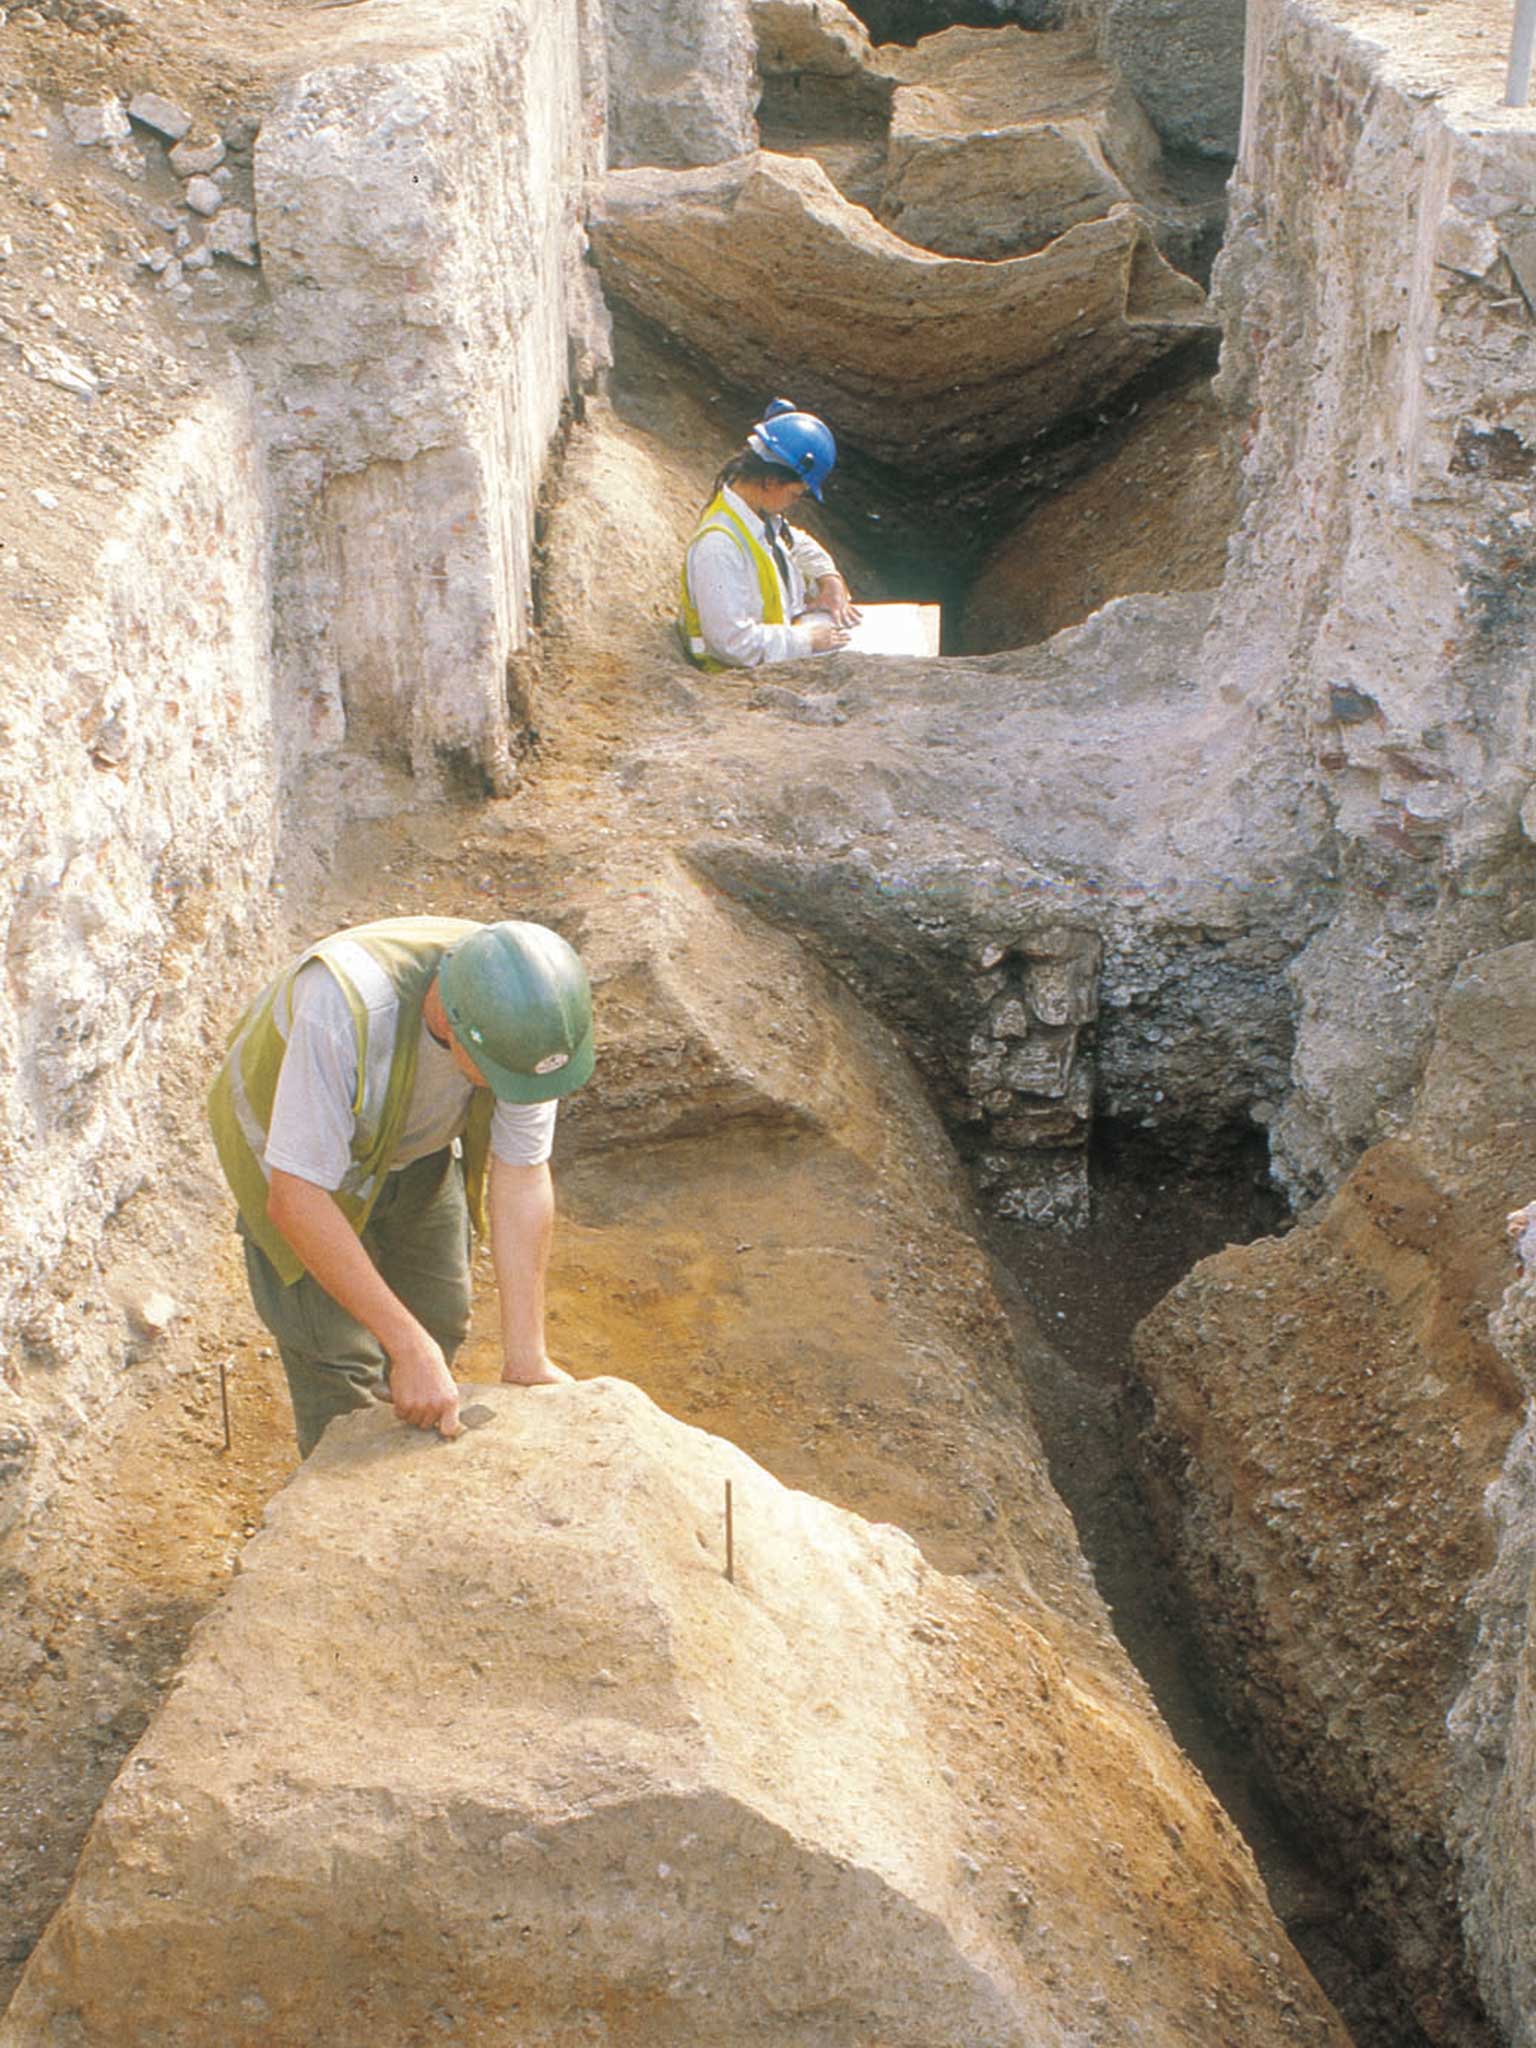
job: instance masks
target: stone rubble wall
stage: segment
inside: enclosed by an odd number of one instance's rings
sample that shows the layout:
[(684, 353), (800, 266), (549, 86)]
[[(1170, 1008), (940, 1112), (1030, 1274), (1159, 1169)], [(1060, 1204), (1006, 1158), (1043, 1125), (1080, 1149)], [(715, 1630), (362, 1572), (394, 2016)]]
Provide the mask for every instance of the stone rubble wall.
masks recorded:
[(1244, 445), (1244, 508), (1208, 653), (1227, 683), (1302, 735), (1337, 832), (1343, 888), (1340, 913), (1294, 970), (1301, 1025), (1292, 1102), (1275, 1128), (1277, 1166), (1295, 1194), (1331, 1187), (1362, 1147), (1390, 1130), (1421, 1064), (1439, 992), (1466, 953), (1527, 932), (1505, 923), (1533, 882), (1530, 796), (1535, 775), (1528, 658), (1536, 541), (1528, 502), (1536, 441), (1531, 255), (1536, 227), (1536, 116), (1501, 109), (1504, 51), (1494, 27), (1466, 7), (1377, 16), (1367, 36), (1331, 6), (1256, 0), (1249, 20), (1246, 127), (1214, 297), (1226, 330), (1220, 388)]
[(1102, 947), (1095, 931), (1051, 926), (1012, 948), (993, 943), (982, 950), (973, 987), (985, 1011), (970, 1046), (964, 1097), (957, 1114), (979, 1132), (978, 1183), (992, 1196), (1000, 1213), (1038, 1221), (1086, 1221), (1089, 1199), (1086, 1154), (1095, 1095), (1094, 1059), (1084, 1036), (1099, 1014), (1098, 978)]
[(0, 837), (11, 851), (0, 877), (7, 968), (0, 990), (0, 1164), (8, 1196), (0, 1256), (0, 1351), (5, 1357), (0, 1465), (0, 1531), (14, 1523), (61, 1445), (110, 1398), (129, 1336), (121, 1310), (80, 1279), (80, 1268), (116, 1211), (165, 1170), (186, 1171), (167, 1136), (167, 1071), (204, 1061), (202, 1030), (263, 941), (278, 826), (267, 515), (249, 385), (237, 378), (212, 386), (160, 445), (121, 509), (99, 558), (97, 579), (55, 634), (49, 657), (9, 669), (0, 784)]

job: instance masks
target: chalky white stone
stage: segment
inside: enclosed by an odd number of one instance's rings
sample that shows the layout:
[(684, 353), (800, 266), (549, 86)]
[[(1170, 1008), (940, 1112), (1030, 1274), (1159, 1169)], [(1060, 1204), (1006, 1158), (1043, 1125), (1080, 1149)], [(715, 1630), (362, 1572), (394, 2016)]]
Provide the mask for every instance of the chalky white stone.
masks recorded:
[(205, 217), (210, 217), (217, 213), (223, 203), (224, 195), (221, 187), (208, 177), (194, 176), (189, 181), (185, 190), (185, 203), (195, 212)]
[(131, 133), (131, 124), (121, 102), (113, 97), (89, 103), (67, 103), (63, 109), (64, 119), (73, 141), (82, 146), (91, 146), (127, 138)]

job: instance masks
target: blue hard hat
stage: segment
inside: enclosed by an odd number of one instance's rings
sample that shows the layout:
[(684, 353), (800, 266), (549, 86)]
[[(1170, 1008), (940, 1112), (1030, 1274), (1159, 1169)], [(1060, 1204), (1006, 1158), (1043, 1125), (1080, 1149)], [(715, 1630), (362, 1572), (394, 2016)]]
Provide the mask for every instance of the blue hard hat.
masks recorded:
[(836, 442), (830, 430), (818, 416), (794, 409), (788, 400), (775, 400), (748, 436), (748, 444), (761, 458), (788, 469), (804, 482), (813, 497), (821, 499), (821, 487), (837, 460)]

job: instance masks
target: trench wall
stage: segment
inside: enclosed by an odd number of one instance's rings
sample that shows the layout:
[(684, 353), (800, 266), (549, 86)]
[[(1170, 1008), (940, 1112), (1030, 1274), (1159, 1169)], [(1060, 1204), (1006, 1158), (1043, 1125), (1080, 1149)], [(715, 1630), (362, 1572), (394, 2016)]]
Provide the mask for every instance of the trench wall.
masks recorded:
[[(1331, 825), (1338, 908), (1290, 970), (1299, 1021), (1290, 1096), (1271, 1132), (1277, 1169), (1302, 1198), (1333, 1187), (1364, 1146), (1401, 1132), (1447, 985), (1468, 955), (1532, 937), (1536, 780), (1532, 685), (1536, 616), (1536, 114), (1501, 107), (1510, 16), (1455, 3), (1418, 12), (1255, 0), (1249, 10), (1244, 124), (1229, 233), (1214, 285), (1225, 334), (1220, 387), (1244, 445), (1243, 510), (1204, 658), (1249, 718), (1294, 732)], [(1456, 1765), (1460, 1911), (1476, 1983), (1500, 2037), (1521, 2048), (1533, 2041), (1531, 1575), (1536, 1539), (1528, 1419), (1488, 1497), (1498, 1561), (1466, 1601), (1479, 1633), (1449, 1726)], [(1440, 1181), (1465, 1169), (1474, 1124), (1514, 1131), (1529, 1109), (1521, 1088), (1482, 1050), (1483, 1073)], [(1493, 1327), (1528, 1396), (1531, 1386), (1529, 1282), (1520, 1283)], [(1457, 1432), (1442, 1455), (1466, 1457)]]
[(1273, 1131), (1278, 1167), (1297, 1195), (1332, 1186), (1362, 1147), (1394, 1127), (1422, 1061), (1439, 993), (1466, 953), (1528, 934), (1536, 755), (1531, 709), (1531, 629), (1536, 620), (1536, 532), (1528, 505), (1536, 454), (1536, 116), (1501, 108), (1508, 25), (1456, 1), (1427, 13), (1382, 9), (1346, 25), (1341, 7), (1252, 0), (1248, 17), (1246, 113), (1227, 242), (1214, 287), (1226, 334), (1220, 384), (1244, 444), (1243, 513), (1207, 650), (1230, 690), (1301, 735), (1336, 832), (1340, 912), (1301, 957), (1294, 974), (1300, 1024), (1292, 1100)]
[[(347, 801), (379, 801), (376, 761), (498, 785), (514, 774), (507, 666), (530, 632), (539, 494), (567, 404), (595, 372), (606, 334), (583, 259), (584, 182), (602, 148), (601, 12), (586, 0), (476, 0), (458, 7), (391, 10), (387, 25), (340, 17), (335, 61), (272, 82), (254, 157), (260, 296), (216, 337), (224, 368), (141, 460), (135, 485), (90, 534), (91, 567), (47, 643), (8, 656), (0, 778), (0, 837), (13, 854), (0, 874), (0, 1163), (8, 1198), (0, 1255), (0, 1536), (44, 1503), (69, 1443), (121, 1390), (141, 1332), (101, 1277), (105, 1233), (127, 1201), (166, 1182), (215, 1202), (200, 1099), (229, 1020), (277, 944), (274, 883), (300, 825), (311, 848), (344, 828)], [(190, 1250), (186, 1270), (162, 1275), (172, 1299), (193, 1300), (199, 1279)]]
[(164, 1119), (168, 1074), (199, 1058), (207, 1009), (221, 997), (231, 964), (263, 946), (278, 824), (266, 510), (249, 383), (237, 376), (210, 391), (157, 446), (100, 547), (94, 584), (81, 592), (44, 658), (15, 660), (7, 675), (6, 740), (0, 763), (0, 834), (12, 855), (0, 870), (6, 970), (0, 989), (0, 1166), (7, 1192), (6, 1229), (0, 1241), (0, 1331), (4, 1338), (3, 1434), (0, 1438), (0, 1530), (16, 1519), (38, 1448), (56, 1449), (110, 1391), (129, 1335), (120, 1313), (83, 1276), (107, 1222), (172, 1160)]
[(1532, 1845), (1531, 1816), (1536, 1795), (1536, 1409), (1536, 1286), (1528, 1266), (1509, 1288), (1490, 1328), (1526, 1399), (1525, 1419), (1485, 1500), (1497, 1543), (1495, 1560), (1468, 1599), (1478, 1627), (1465, 1685), (1448, 1719), (1458, 1794), (1451, 1837), (1458, 1854), (1467, 1939), (1486, 2004), (1512, 2048), (1531, 2048), (1536, 2041), (1536, 1851)]
[(263, 123), (254, 162), (266, 305), (249, 353), (257, 379), (276, 511), (276, 655), (298, 706), (297, 749), (360, 746), (392, 755), (418, 775), (506, 788), (516, 775), (507, 708), (507, 663), (531, 633), (537, 493), (567, 400), (591, 381), (607, 352), (604, 313), (584, 260), (585, 187), (602, 154), (603, 16), (589, 0), (485, 4), (451, 9), (432, 40), (404, 51), (360, 41), (345, 57), (286, 86)]

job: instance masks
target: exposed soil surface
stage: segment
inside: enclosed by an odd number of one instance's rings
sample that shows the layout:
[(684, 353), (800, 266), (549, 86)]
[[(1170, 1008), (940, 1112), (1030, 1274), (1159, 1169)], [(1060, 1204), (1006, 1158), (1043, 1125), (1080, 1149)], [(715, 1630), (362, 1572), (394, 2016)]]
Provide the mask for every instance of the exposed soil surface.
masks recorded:
[[(875, 1182), (838, 1146), (748, 1130), (607, 1157), (563, 1130), (557, 1165), (563, 1217), (551, 1279), (551, 1344), (578, 1377), (611, 1372), (636, 1381), (672, 1412), (737, 1442), (784, 1480), (922, 1532), (936, 1564), (983, 1572), (990, 1533), (975, 1503), (1009, 1489), (977, 1450), (977, 1494), (964, 1497), (932, 1457), (933, 1415), (888, 1368), (904, 1311), (918, 1297), (935, 1303), (963, 1342), (969, 1303), (986, 1284), (983, 1253), (949, 1226), (913, 1239), (896, 1230)], [(119, 1214), (101, 1263), (124, 1300), (162, 1289), (179, 1308), (166, 1332), (127, 1347), (116, 1411), (72, 1442), (45, 1526), (51, 1531), (2, 1591), (14, 1615), (0, 1633), (5, 1765), (0, 1775), (0, 1909), (8, 1935), (0, 1970), (3, 1997), (65, 1889), (95, 1807), (174, 1675), (193, 1627), (237, 1569), (242, 1543), (297, 1462), (279, 1365), (248, 1303), (231, 1217), (202, 1132), (201, 1091), (219, 1049), (211, 1035), (203, 1072), (167, 1078), (167, 1104), (189, 1163), (176, 1185), (149, 1190)], [(299, 836), (291, 844), (290, 942), (396, 910), (464, 915), (533, 910), (575, 890), (624, 822), (603, 787), (603, 768), (645, 707), (625, 691), (621, 667), (594, 660), (581, 699), (564, 702), (548, 760), (511, 801), (458, 811), (420, 807), (404, 786), (396, 814), (355, 830), (334, 860), (313, 859)], [(500, 1365), (489, 1274), (481, 1273), (476, 1328), (457, 1366), (462, 1379), (495, 1379)], [(231, 1448), (225, 1449), (219, 1365), (229, 1397)], [(844, 1220), (832, 1235), (807, 1221), (835, 1214)], [(81, 1273), (77, 1300), (103, 1276)]]
[(1117, 434), (1121, 448), (1048, 499), (986, 557), (971, 584), (958, 637), (963, 652), (980, 653), (1032, 644), (1078, 622), (1115, 597), (1142, 591), (1215, 589), (1220, 583), (1236, 509), (1236, 472), (1220, 416), (1205, 386), (1156, 398)]
[[(81, 146), (72, 139), (63, 108), (152, 91), (194, 116), (193, 140), (228, 134), (229, 204), (249, 204), (250, 147), (266, 92), (247, 36), (273, 53), (286, 37), (298, 48), (312, 35), (314, 9), (167, 2), (141, 21), (105, 4), (12, 9), (0, 35), (0, 416), (6, 448), (0, 496), (0, 629), (12, 650), (49, 640), (69, 594), (82, 583), (123, 497), (132, 491), (142, 465), (221, 363), (223, 327), (247, 309), (258, 287), (248, 267), (221, 257), (203, 272), (169, 272), (181, 228), (187, 253), (206, 231), (184, 205), (184, 185), (169, 165), (166, 140), (139, 124), (127, 141)], [(168, 267), (156, 273), (143, 260), (152, 254)]]

